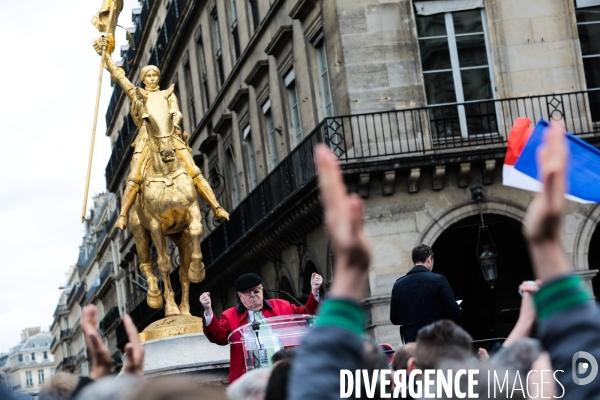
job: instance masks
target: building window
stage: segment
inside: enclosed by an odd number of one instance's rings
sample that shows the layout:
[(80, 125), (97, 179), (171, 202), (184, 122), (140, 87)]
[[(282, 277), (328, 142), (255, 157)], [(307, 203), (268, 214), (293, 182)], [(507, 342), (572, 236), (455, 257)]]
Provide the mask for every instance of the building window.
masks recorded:
[(250, 172), (250, 177), (251, 189), (257, 186), (257, 175), (255, 157), (255, 153), (251, 135), (251, 128), (248, 124), (243, 131), (243, 138), (246, 149), (246, 153), (247, 153)]
[(26, 371), (26, 386), (33, 386), (32, 373), (31, 371)]
[(212, 29), (213, 33), (214, 45), (214, 53), (216, 65), (216, 69), (218, 88), (220, 88), (224, 81), (223, 59), (222, 54), (222, 44), (219, 26), (218, 15), (216, 7), (211, 14)]
[(323, 39), (322, 39), (316, 47), (317, 63), (319, 74), (323, 105), (323, 115), (326, 117), (330, 117), (334, 116), (334, 112), (331, 92), (330, 77), (328, 68), (326, 52)]
[(208, 106), (208, 84), (207, 73), (206, 60), (203, 42), (201, 37), (199, 37), (196, 43), (196, 50), (200, 75), (201, 89), (202, 113), (204, 113)]
[[(587, 89), (595, 89), (600, 88), (600, 41), (598, 40), (600, 33), (600, 5), (595, 7), (581, 8), (576, 9), (576, 17), (583, 63)], [(600, 122), (600, 91), (591, 91), (589, 95), (590, 106), (593, 122)]]
[(269, 154), (270, 158), (271, 168), (274, 168), (278, 163), (278, 157), (276, 143), (275, 130), (271, 108), (270, 100), (268, 100), (263, 104), (262, 108), (265, 119), (265, 124), (268, 138), (269, 148)]
[(234, 51), (235, 60), (239, 59), (240, 51), (240, 46), (238, 30), (237, 12), (236, 8), (236, 4), (235, 0), (230, 0), (231, 25), (231, 34), (233, 39)]
[(29, 356), (25, 356), (25, 363), (28, 363), (26, 364), (30, 363), (30, 357)]
[(39, 385), (45, 384), (44, 383), (44, 370), (38, 370), (38, 379)]
[(48, 359), (48, 355), (46, 350), (45, 352), (44, 350), (43, 355), (44, 360), (47, 360)]
[(31, 357), (32, 361), (35, 361), (35, 353), (31, 353)]
[(227, 164), (229, 175), (229, 179), (231, 183), (232, 191), (232, 208), (236, 208), (240, 201), (240, 192), (237, 177), (237, 168), (230, 149), (227, 153)]
[(260, 21), (258, 6), (258, 0), (249, 0), (249, 2), (251, 13), (253, 32), (258, 28)]
[(23, 362), (23, 356), (22, 354), (18, 354), (18, 360), (19, 362)]
[(444, 107), (429, 108), (429, 118), (432, 131), (435, 138), (460, 137), (466, 138), (470, 135), (492, 133), (498, 132), (494, 102), (475, 102), (487, 99), (493, 99), (492, 83), (489, 62), (484, 13), (483, 9), (472, 10), (437, 14), (417, 17), (417, 28), (427, 103), (429, 105), (448, 105)]
[(184, 65), (184, 79), (188, 96), (188, 102), (189, 110), (188, 112), (191, 130), (193, 130), (196, 126), (196, 110), (194, 100), (194, 96), (193, 85), (190, 66), (189, 61)]
[(299, 107), (298, 100), (297, 90), (295, 82), (295, 74), (293, 69), (285, 76), (284, 81), (285, 85), (288, 91), (289, 104), (291, 117), (291, 129), (294, 136), (296, 140), (296, 144), (299, 144), (302, 140), (302, 131)]

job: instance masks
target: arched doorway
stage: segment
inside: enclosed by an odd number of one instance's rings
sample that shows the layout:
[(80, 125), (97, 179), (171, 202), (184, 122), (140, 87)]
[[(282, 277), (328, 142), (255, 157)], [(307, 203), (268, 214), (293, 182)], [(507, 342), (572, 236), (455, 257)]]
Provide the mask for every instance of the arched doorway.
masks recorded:
[[(600, 269), (600, 228), (596, 227), (590, 241), (588, 256), (588, 264), (590, 270)], [(597, 300), (600, 298), (600, 272), (592, 280), (592, 284), (594, 295)]]
[[(463, 300), (461, 324), (472, 336), (475, 340), (507, 336), (514, 326), (520, 306), (521, 298), (518, 292), (518, 287), (523, 281), (534, 279), (529, 253), (521, 230), (522, 226), (520, 222), (508, 217), (496, 214), (484, 214), (484, 218), (498, 251), (498, 279), (493, 288), (484, 280), (482, 272), (476, 257), (480, 218), (479, 214), (467, 217), (451, 225), (438, 237), (432, 247), (435, 253), (434, 272), (443, 273), (449, 281), (457, 300)], [(480, 246), (490, 243), (488, 235), (482, 232)]]
[[(279, 287), (277, 288), (288, 293), (293, 296), (295, 292), (292, 285), (290, 281), (287, 276), (282, 276), (279, 282)], [(279, 298), (282, 299), (286, 300), (290, 302), (294, 302), (294, 299), (289, 298), (288, 294), (283, 293), (279, 293)]]

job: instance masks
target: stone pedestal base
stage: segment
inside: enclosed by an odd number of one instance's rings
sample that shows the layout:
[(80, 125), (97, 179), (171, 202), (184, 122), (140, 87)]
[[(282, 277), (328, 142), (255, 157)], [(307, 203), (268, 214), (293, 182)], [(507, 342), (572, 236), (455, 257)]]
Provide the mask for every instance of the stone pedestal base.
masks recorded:
[[(146, 376), (177, 374), (185, 373), (194, 375), (194, 380), (200, 382), (227, 383), (229, 368), (229, 346), (220, 346), (209, 342), (203, 332), (194, 334), (182, 335), (148, 341), (143, 343), (145, 350), (144, 369)], [(124, 354), (123, 360), (125, 364), (126, 359)]]

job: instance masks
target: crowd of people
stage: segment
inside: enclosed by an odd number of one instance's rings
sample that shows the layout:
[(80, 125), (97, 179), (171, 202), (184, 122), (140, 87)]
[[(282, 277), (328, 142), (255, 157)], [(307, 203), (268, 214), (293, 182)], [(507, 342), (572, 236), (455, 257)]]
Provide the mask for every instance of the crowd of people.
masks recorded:
[[(176, 399), (287, 399), (292, 400), (354, 398), (427, 397), (425, 386), (440, 386), (454, 371), (454, 391), (442, 390), (443, 398), (549, 398), (553, 397), (580, 400), (600, 398), (600, 378), (595, 380), (600, 354), (600, 311), (580, 278), (573, 274), (561, 241), (560, 233), (565, 204), (564, 193), (568, 153), (563, 130), (557, 125), (552, 125), (537, 159), (544, 189), (531, 203), (527, 211), (524, 232), (529, 248), (537, 280), (525, 282), (518, 288), (522, 294), (521, 312), (515, 327), (499, 349), (490, 355), (485, 349), (473, 350), (473, 338), (456, 323), (444, 318), (426, 322), (424, 326), (404, 332), (406, 343), (397, 350), (390, 365), (387, 358), (374, 340), (364, 333), (365, 315), (361, 305), (365, 292), (371, 256), (368, 239), (363, 229), (363, 206), (359, 196), (348, 194), (336, 159), (325, 146), (317, 146), (315, 154), (325, 222), (334, 250), (334, 277), (326, 300), (318, 299), (317, 292), (321, 281), (313, 286), (316, 299), (311, 297), (311, 310), (320, 302), (316, 326), (305, 336), (301, 345), (293, 349), (284, 349), (272, 355), (269, 368), (258, 368), (236, 376), (227, 388), (198, 384), (189, 376), (143, 378), (144, 349), (132, 320), (125, 314), (123, 320), (129, 339), (122, 373), (118, 378), (110, 375), (112, 360), (96, 329), (98, 316), (94, 305), (83, 308), (82, 327), (93, 366), (87, 379), (58, 372), (40, 393), (40, 399), (127, 399), (131, 400)], [(210, 297), (205, 294), (201, 300), (213, 340), (218, 343), (224, 329), (212, 316)], [(256, 278), (238, 285), (241, 291), (252, 290), (260, 284)], [(424, 252), (425, 259), (415, 260), (429, 270), (434, 260)], [(446, 283), (436, 277), (429, 284), (446, 290)], [(473, 382), (469, 374), (457, 372), (479, 370), (477, 381)], [(591, 371), (587, 377), (580, 366), (583, 358)], [(449, 301), (447, 314), (451, 316), (459, 312)], [(404, 319), (399, 310), (392, 310), (392, 318)], [(0, 392), (0, 398), (14, 399), (13, 394)], [(226, 318), (239, 318), (240, 313), (231, 312)], [(416, 379), (395, 379), (411, 375)], [(536, 324), (535, 338), (530, 337)], [(424, 371), (434, 371), (430, 377)], [(344, 382), (355, 382), (346, 387)]]

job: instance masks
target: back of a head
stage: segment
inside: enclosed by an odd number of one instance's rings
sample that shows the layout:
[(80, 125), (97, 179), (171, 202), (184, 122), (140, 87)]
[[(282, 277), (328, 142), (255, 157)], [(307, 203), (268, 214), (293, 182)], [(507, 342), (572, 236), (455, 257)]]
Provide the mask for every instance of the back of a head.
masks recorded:
[(227, 400), (224, 388), (215, 387), (194, 382), (191, 376), (186, 377), (176, 376), (163, 376), (149, 379), (145, 379), (139, 384), (137, 389), (131, 393), (127, 400), (199, 400), (203, 399), (218, 400)]
[(471, 358), (472, 338), (466, 331), (450, 320), (440, 320), (424, 327), (417, 334), (415, 358), (417, 364), (420, 369), (435, 369), (441, 362), (446, 360), (465, 361)]
[(251, 399), (258, 400), (263, 400), (268, 382), (271, 374), (271, 370), (267, 368), (259, 368), (247, 372), (227, 388), (227, 396), (233, 400), (247, 400)]
[(433, 256), (434, 254), (432, 248), (424, 244), (415, 247), (412, 251), (412, 261), (414, 264), (418, 264), (423, 263), (426, 261), (429, 256)]
[(105, 377), (86, 386), (78, 393), (75, 399), (78, 400), (126, 400), (131, 393), (136, 389), (142, 380), (139, 377), (132, 375), (125, 374), (119, 377), (109, 376)]
[(39, 400), (64, 400), (69, 399), (71, 395), (78, 383), (79, 379), (77, 375), (65, 372), (56, 372), (52, 379), (42, 387), (39, 393)]
[(292, 358), (287, 358), (280, 361), (277, 365), (273, 367), (266, 389), (264, 400), (281, 400), (286, 398), (289, 375), (292, 363)]
[(272, 357), (271, 358), (272, 363), (274, 364), (278, 362), (286, 359), (293, 358), (293, 357), (295, 353), (295, 348), (291, 347), (293, 348), (283, 348), (274, 353)]
[(395, 371), (402, 370), (406, 370), (409, 358), (415, 357), (416, 349), (416, 343), (412, 342), (413, 343), (408, 343), (401, 347), (397, 349), (394, 355), (392, 363), (392, 369)]
[(498, 351), (491, 359), (492, 364), (500, 367), (511, 368), (519, 371), (522, 376), (526, 375), (531, 369), (531, 367), (534, 362), (542, 353), (543, 349), (539, 340), (530, 338), (524, 338), (517, 341), (511, 345)]

